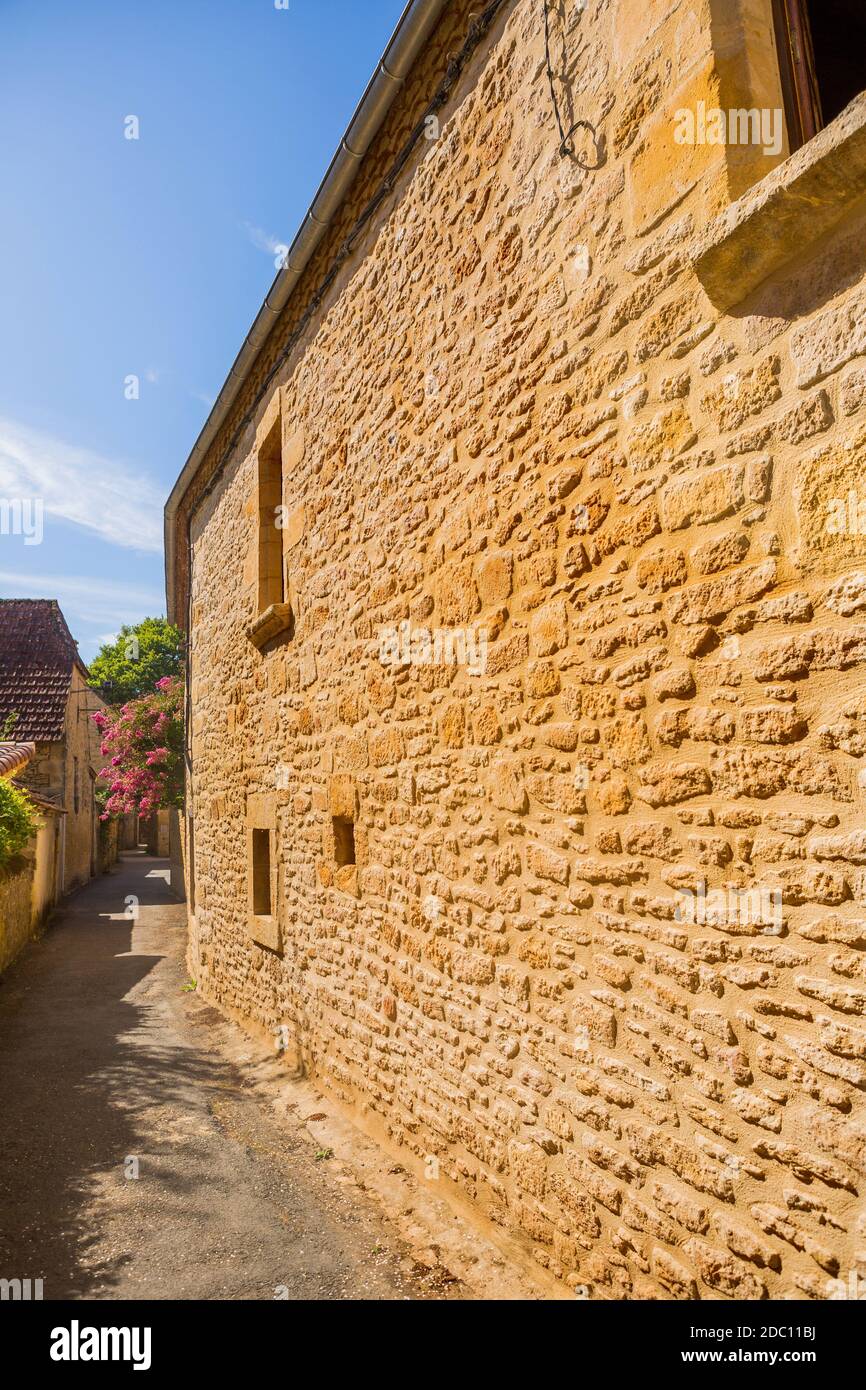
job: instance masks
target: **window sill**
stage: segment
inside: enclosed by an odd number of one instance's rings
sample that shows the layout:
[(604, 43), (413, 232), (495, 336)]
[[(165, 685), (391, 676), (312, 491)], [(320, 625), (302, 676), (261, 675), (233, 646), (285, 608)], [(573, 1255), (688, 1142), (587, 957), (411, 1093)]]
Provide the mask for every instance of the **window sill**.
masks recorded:
[(711, 301), (719, 308), (729, 309), (743, 301), (757, 286), (832, 228), (859, 199), (866, 194), (866, 91), (855, 98), (835, 120), (724, 211), (692, 244), (691, 257), (694, 268)]
[(248, 935), (257, 944), (276, 953), (281, 953), (281, 935), (279, 919), (271, 915), (255, 914), (248, 919)]
[(293, 623), (292, 606), (288, 603), (279, 603), (271, 605), (260, 614), (256, 616), (246, 628), (246, 635), (253, 645), (260, 649), (282, 633), (291, 630)]
[(334, 885), (339, 891), (356, 898), (360, 897), (357, 870), (357, 865), (352, 864), (336, 867), (334, 874)]

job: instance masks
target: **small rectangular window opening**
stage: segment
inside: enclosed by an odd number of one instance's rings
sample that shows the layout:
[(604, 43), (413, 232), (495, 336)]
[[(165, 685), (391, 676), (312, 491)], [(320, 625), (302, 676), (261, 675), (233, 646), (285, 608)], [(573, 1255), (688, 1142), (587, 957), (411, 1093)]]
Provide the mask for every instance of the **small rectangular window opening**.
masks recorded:
[(252, 834), (253, 913), (258, 916), (271, 916), (270, 830), (265, 829), (253, 829)]
[(279, 509), (282, 504), (282, 444), (281, 421), (279, 416), (259, 449), (258, 459), (259, 561), (259, 611), (264, 612), (268, 607), (285, 602), (285, 590), (283, 569), (282, 532), (278, 526)]
[(338, 867), (356, 864), (354, 824), (348, 817), (333, 817), (333, 829), (336, 863)]

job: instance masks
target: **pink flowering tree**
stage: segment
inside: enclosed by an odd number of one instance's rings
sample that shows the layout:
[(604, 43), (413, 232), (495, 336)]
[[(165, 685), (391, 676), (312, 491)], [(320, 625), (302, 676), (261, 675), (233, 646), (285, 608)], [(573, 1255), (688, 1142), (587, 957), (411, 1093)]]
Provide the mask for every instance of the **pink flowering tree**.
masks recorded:
[(184, 737), (183, 682), (181, 678), (165, 676), (158, 681), (153, 693), (128, 702), (117, 711), (102, 710), (91, 716), (102, 734), (101, 753), (111, 761), (98, 774), (103, 783), (101, 820), (131, 812), (146, 817), (163, 808), (182, 806), (184, 793)]

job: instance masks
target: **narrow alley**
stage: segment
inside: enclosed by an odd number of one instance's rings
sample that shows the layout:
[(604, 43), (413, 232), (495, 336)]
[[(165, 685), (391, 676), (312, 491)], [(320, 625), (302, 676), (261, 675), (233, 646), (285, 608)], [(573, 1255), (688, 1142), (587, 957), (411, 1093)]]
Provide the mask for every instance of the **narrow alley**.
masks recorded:
[[(94, 881), (70, 900), (44, 938), (33, 945), (4, 977), (0, 991), (0, 1277), (44, 1279), (44, 1299), (436, 1299), (474, 1296), (432, 1259), (422, 1263), (327, 1149), (319, 1149), (300, 1125), (305, 1115), (279, 1114), (250, 1077), (243, 1046), (256, 1046), (193, 993), (184, 967), (185, 911), (170, 893), (166, 860), (126, 855), (115, 872)], [(138, 899), (138, 920), (125, 916), (128, 899)]]

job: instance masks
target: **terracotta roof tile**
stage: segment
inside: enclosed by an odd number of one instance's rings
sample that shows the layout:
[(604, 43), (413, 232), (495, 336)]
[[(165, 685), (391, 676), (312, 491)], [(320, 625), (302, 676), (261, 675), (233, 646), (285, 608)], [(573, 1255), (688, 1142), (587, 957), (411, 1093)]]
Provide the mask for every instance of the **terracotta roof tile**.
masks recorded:
[(66, 711), (74, 665), (86, 671), (56, 600), (0, 599), (0, 728), (11, 713), (19, 715), (12, 730), (16, 741), (52, 741), (63, 738)]
[(32, 760), (36, 752), (35, 744), (0, 741), (0, 776), (9, 777), (23, 768)]

